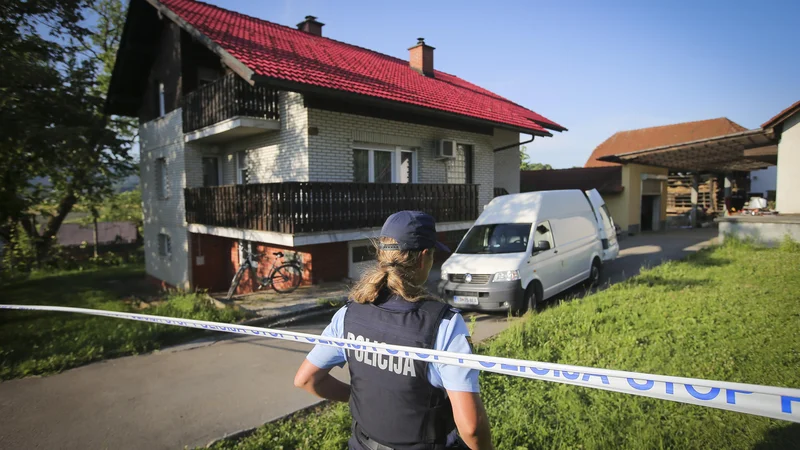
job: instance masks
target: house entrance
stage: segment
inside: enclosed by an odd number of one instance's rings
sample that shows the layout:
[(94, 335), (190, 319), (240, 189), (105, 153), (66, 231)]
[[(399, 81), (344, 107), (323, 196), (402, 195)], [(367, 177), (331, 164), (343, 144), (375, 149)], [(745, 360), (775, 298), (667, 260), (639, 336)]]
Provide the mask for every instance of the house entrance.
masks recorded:
[(642, 195), (640, 223), (642, 231), (653, 231), (659, 229), (660, 222), (661, 200), (661, 195)]

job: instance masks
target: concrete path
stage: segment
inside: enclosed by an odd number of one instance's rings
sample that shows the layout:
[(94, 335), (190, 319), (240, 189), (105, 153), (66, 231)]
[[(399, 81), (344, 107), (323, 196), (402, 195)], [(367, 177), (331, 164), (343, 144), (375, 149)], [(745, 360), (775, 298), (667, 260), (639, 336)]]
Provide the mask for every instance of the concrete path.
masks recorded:
[[(226, 434), (253, 427), (313, 404), (319, 400), (292, 387), (293, 374), (310, 348), (306, 345), (251, 337), (226, 338), (191, 344), (152, 354), (124, 358), (93, 364), (48, 377), (23, 379), (0, 383), (0, 449), (176, 449), (203, 445)], [(642, 265), (655, 265), (666, 259), (677, 259), (710, 244), (716, 236), (716, 230), (702, 229), (640, 235), (624, 239), (619, 259), (606, 267), (605, 279), (615, 282), (634, 275)], [(512, 320), (503, 315), (469, 314), (477, 316), (474, 340), (482, 340), (505, 329)], [(319, 333), (325, 326), (321, 320), (308, 325), (295, 326), (290, 329)], [(334, 369), (335, 376), (347, 379), (346, 370)]]

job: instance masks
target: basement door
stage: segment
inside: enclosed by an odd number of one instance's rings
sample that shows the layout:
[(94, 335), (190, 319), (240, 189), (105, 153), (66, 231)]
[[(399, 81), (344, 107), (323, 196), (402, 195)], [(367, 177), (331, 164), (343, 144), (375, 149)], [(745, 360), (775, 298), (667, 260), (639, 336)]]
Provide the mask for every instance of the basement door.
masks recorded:
[(365, 271), (376, 264), (375, 249), (370, 240), (361, 240), (359, 241), (352, 241), (348, 242), (348, 259), (349, 263), (348, 272), (348, 277), (352, 280), (359, 280)]

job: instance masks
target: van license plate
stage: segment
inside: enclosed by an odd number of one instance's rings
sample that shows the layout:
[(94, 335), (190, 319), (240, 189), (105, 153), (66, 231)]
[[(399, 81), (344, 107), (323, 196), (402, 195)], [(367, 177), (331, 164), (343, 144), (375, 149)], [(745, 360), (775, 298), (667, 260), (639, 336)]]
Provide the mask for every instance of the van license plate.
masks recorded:
[(458, 304), (463, 304), (476, 305), (479, 303), (477, 297), (459, 296), (454, 296), (454, 302)]

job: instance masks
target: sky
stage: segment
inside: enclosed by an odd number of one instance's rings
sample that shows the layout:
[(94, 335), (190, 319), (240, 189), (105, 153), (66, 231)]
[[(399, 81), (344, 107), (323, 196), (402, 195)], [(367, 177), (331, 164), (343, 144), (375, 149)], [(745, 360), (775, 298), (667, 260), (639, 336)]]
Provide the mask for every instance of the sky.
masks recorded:
[(311, 14), (325, 24), (322, 35), (405, 59), (419, 36), (435, 49), (434, 68), (458, 76), (516, 102), (568, 128), (550, 138), (538, 138), (526, 146), (532, 161), (550, 164), (556, 169), (583, 165), (594, 148), (617, 131), (720, 117), (728, 118), (748, 128), (755, 128), (800, 98), (800, 39), (797, 34), (800, 17), (800, 1), (608, 1), (485, 1), (416, 0), (392, 1), (370, 0), (206, 0), (215, 5), (292, 27)]

